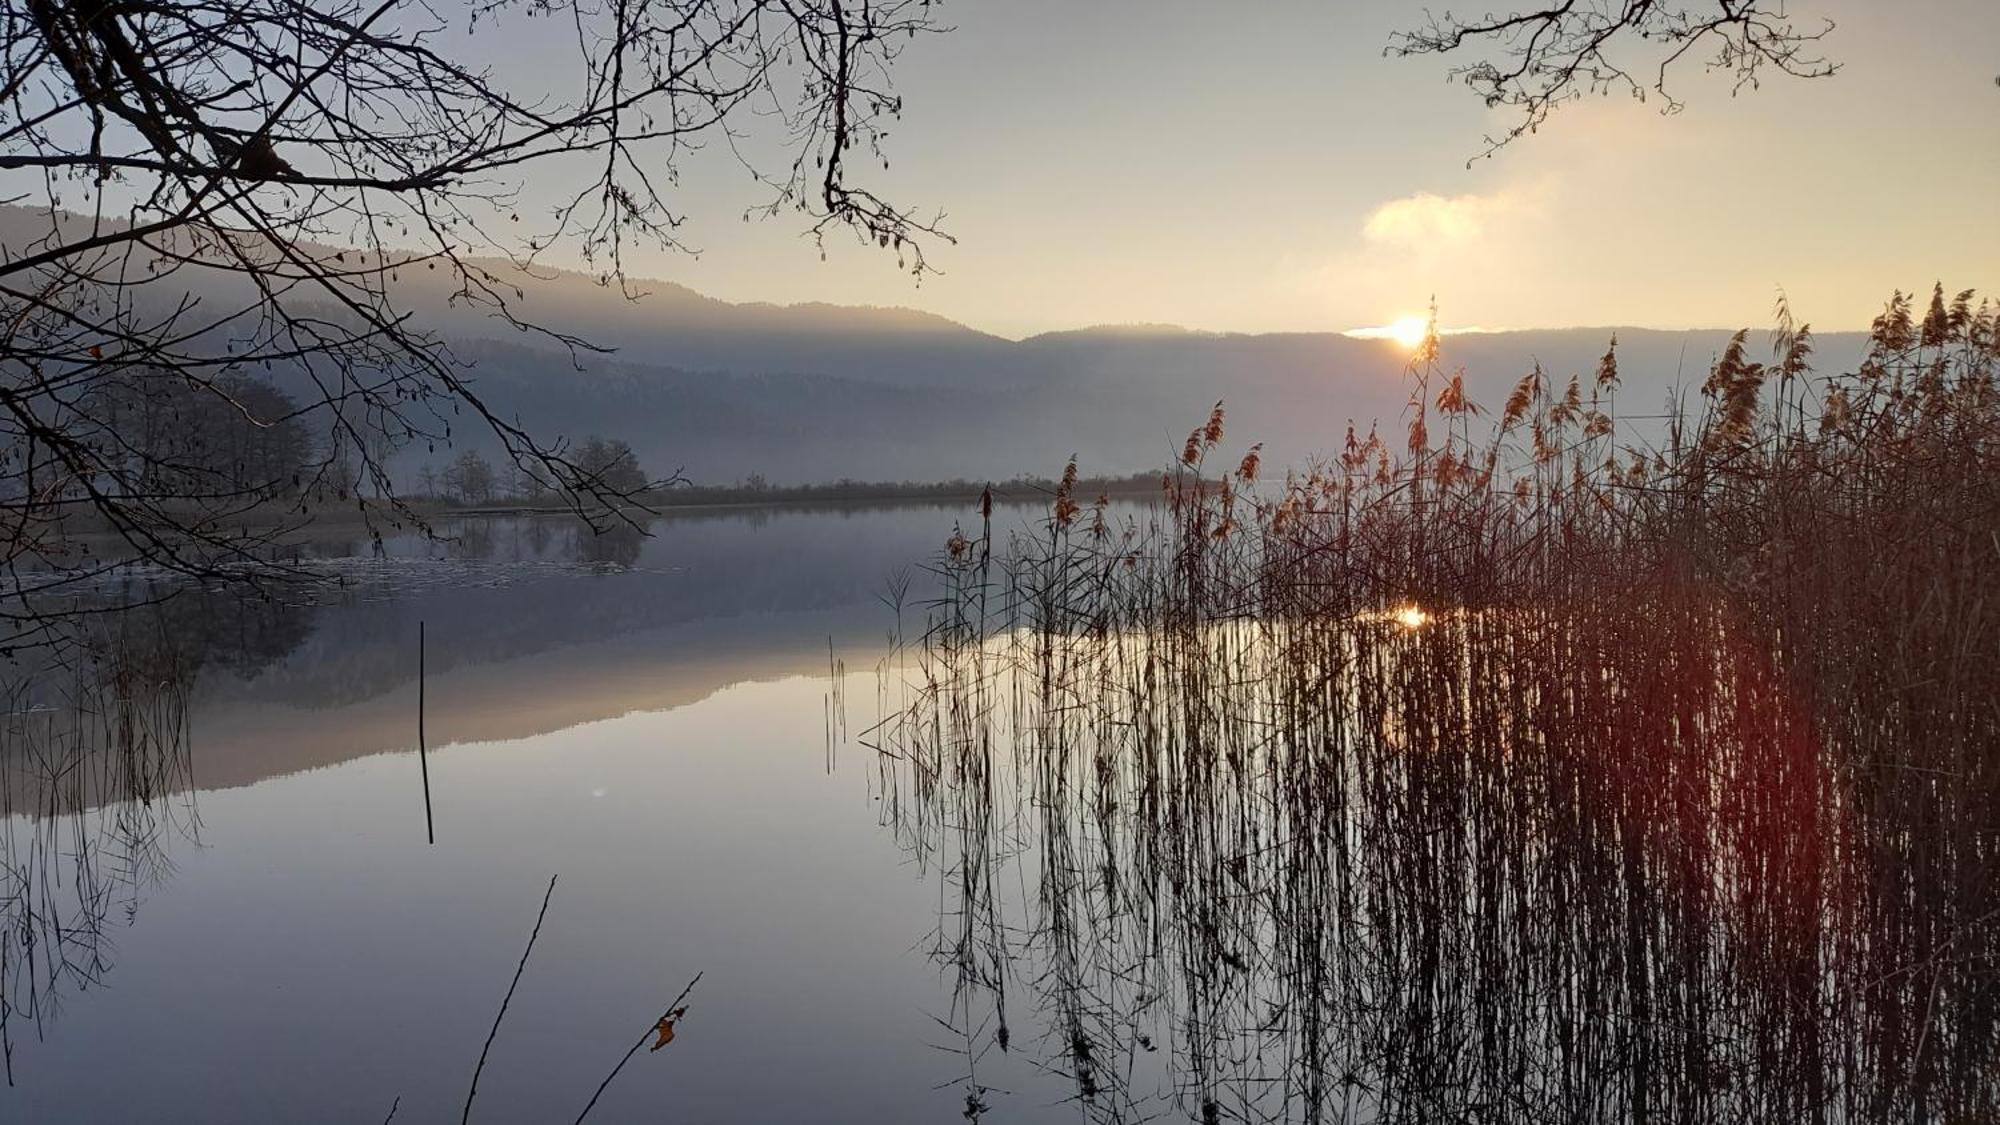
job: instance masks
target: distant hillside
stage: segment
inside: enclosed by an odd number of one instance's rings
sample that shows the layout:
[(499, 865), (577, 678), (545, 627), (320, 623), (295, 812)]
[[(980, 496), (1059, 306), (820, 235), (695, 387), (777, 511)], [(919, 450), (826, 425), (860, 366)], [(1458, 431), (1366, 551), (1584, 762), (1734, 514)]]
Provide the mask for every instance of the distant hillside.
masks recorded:
[[(546, 276), (518, 279), (523, 295), (515, 307), (523, 319), (586, 338), (594, 345), (618, 349), (620, 360), (696, 370), (724, 370), (749, 374), (807, 374), (837, 376), (902, 388), (953, 385), (953, 370), (966, 363), (978, 364), (990, 377), (1014, 386), (1033, 378), (1011, 343), (938, 316), (909, 309), (808, 304), (728, 303), (673, 283), (648, 280), (631, 281), (632, 296), (573, 272), (550, 271)], [(432, 320), (455, 336), (521, 340), (507, 326), (488, 317), (450, 307), (441, 293), (414, 293)]]
[[(467, 343), (478, 390), (494, 405), (553, 434), (614, 434), (631, 442), (649, 468), (684, 468), (696, 481), (727, 482), (758, 472), (777, 480), (1005, 478), (1023, 472), (1053, 473), (1074, 452), (1087, 472), (1119, 474), (1163, 466), (1217, 399), (1227, 400), (1230, 450), (1264, 441), (1268, 465), (1285, 465), (1337, 451), (1347, 424), (1396, 426), (1409, 396), (1404, 353), (1391, 343), (1332, 334), (1240, 335), (1118, 333), (1069, 333), (1014, 343), (937, 344), (916, 366), (881, 377), (806, 369), (815, 354), (852, 360), (856, 350), (831, 341), (800, 342), (799, 370), (763, 365), (750, 353), (769, 354), (768, 342), (710, 370), (692, 366), (689, 357), (712, 358), (713, 339), (688, 342), (666, 331), (611, 358), (585, 358), (578, 372), (564, 354), (491, 342)], [(1496, 410), (1515, 381), (1538, 361), (1553, 380), (1592, 373), (1612, 329), (1566, 330), (1448, 336), (1443, 355), (1483, 403)], [(1728, 333), (1620, 329), (1618, 335), (1623, 386), (1616, 404), (1630, 435), (1657, 440), (1670, 395), (1679, 386), (1690, 401)], [(1822, 339), (1820, 353), (1828, 367), (1854, 363), (1863, 337), (1845, 334)]]
[[(1277, 467), (1338, 450), (1347, 423), (1396, 425), (1409, 396), (1404, 351), (1391, 341), (1354, 339), (1337, 333), (1216, 334), (1158, 325), (1105, 326), (1010, 341), (925, 312), (895, 308), (724, 302), (667, 281), (633, 281), (634, 300), (581, 274), (553, 271), (531, 278), (491, 264), (520, 283), (520, 315), (617, 351), (577, 357), (451, 301), (443, 272), (409, 270), (402, 280), (404, 305), (448, 337), (475, 366), (472, 383), (490, 406), (547, 436), (605, 434), (630, 441), (646, 467), (660, 473), (680, 466), (697, 481), (722, 483), (760, 472), (773, 481), (976, 478), (1055, 473), (1073, 452), (1087, 473), (1121, 474), (1163, 466), (1218, 398), (1229, 404), (1228, 449), (1264, 441), (1267, 463)], [(1537, 362), (1556, 380), (1592, 372), (1614, 330), (1608, 327), (1451, 335), (1444, 342), (1444, 364), (1463, 368), (1475, 397), (1496, 408), (1515, 380)], [(1619, 329), (1622, 416), (1659, 415), (1677, 386), (1691, 399), (1728, 332)], [(1824, 370), (1856, 364), (1864, 337), (1848, 332), (1820, 337), (1819, 356)], [(23, 232), (46, 231), (47, 217), (0, 206), (0, 243), (16, 249)], [(418, 449), (397, 458), (400, 474), (445, 461), (446, 451)], [(1627, 435), (1658, 435), (1659, 424), (1633, 418)], [(480, 446), (484, 435), (462, 425), (459, 441)]]

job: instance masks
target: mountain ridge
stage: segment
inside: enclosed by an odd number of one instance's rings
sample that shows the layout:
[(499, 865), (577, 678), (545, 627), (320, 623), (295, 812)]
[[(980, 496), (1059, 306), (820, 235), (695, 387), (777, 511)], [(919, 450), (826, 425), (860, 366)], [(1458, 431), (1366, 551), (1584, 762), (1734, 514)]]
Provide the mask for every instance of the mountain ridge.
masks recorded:
[[(1348, 425), (1393, 427), (1411, 400), (1407, 350), (1392, 341), (1337, 332), (1218, 333), (1160, 324), (1096, 325), (1009, 340), (920, 309), (829, 303), (730, 302), (666, 279), (632, 279), (633, 301), (577, 270), (510, 274), (522, 287), (516, 315), (611, 350), (572, 352), (454, 300), (448, 271), (403, 270), (392, 296), (470, 362), (469, 382), (490, 408), (545, 438), (577, 440), (593, 433), (627, 440), (655, 474), (680, 467), (703, 483), (727, 483), (758, 472), (777, 484), (838, 479), (1003, 479), (1019, 474), (1055, 475), (1072, 454), (1086, 473), (1121, 475), (1167, 464), (1218, 399), (1227, 403), (1230, 448), (1263, 442), (1267, 466), (1298, 464), (1339, 450)], [(1733, 330), (1603, 326), (1451, 332), (1442, 339), (1442, 368), (1465, 371), (1470, 397), (1496, 409), (1521, 375), (1537, 364), (1559, 385), (1574, 374), (1588, 379), (1615, 334), (1624, 382), (1616, 403), (1626, 415), (1654, 415), (1689, 399)], [(1851, 370), (1866, 344), (1862, 333), (1827, 333), (1818, 338), (1821, 369)], [(48, 214), (0, 206), (0, 244), (19, 250), (23, 229), (47, 232)], [(403, 450), (392, 464), (399, 485), (450, 455), (430, 447)], [(457, 430), (460, 445), (493, 451), (491, 436)], [(1653, 442), (1660, 427), (1634, 426), (1620, 439)], [(217, 303), (243, 298), (218, 279)]]

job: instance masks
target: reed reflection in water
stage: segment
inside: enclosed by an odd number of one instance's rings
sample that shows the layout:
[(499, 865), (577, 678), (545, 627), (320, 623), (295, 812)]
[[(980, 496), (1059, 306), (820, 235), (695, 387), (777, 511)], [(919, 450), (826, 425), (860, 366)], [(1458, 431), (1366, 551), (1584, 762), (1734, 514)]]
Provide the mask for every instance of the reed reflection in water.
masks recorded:
[(112, 965), (114, 927), (131, 924), (143, 896), (173, 874), (172, 847), (196, 839), (199, 827), (191, 762), (186, 682), (138, 674), (133, 664), (120, 664), (113, 673), (74, 672), (47, 702), (34, 702), (17, 690), (0, 722), (0, 1050), (9, 1086), (14, 1085), (14, 1044), (25, 1027), (40, 1036), (67, 996), (101, 984)]
[(1993, 891), (1995, 810), (1930, 773), (1862, 766), (1900, 715), (1866, 692), (1833, 709), (1803, 699), (1752, 633), (1692, 589), (1657, 589), (1638, 605), (1216, 621), (1197, 627), (1110, 629), (1045, 617), (1015, 584), (1008, 628), (989, 636), (962, 616), (898, 657), (909, 692), (879, 735), (884, 808), (901, 841), (948, 889), (932, 951), (958, 983), (948, 1017), (969, 1061), (968, 1117), (986, 1109), (976, 1061), (988, 1050), (1028, 1051), (1069, 1079), (1090, 1120), (1137, 1121), (1169, 1107), (1196, 1121), (1993, 1120), (2000, 1112), (2000, 933)]

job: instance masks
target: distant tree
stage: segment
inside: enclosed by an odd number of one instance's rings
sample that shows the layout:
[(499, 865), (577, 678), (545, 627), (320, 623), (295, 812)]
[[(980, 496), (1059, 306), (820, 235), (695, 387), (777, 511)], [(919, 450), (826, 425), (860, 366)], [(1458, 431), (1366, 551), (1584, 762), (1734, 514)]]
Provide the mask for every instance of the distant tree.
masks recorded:
[(530, 469), (524, 466), (516, 466), (511, 490), (514, 496), (523, 500), (535, 500), (551, 493), (551, 488)]
[(358, 498), (362, 479), (350, 438), (342, 431), (334, 431), (327, 436), (325, 445), (310, 466), (306, 476), (303, 496), (309, 501), (321, 504), (350, 503)]
[(1622, 91), (1644, 101), (1649, 95), (1661, 99), (1663, 112), (1677, 112), (1683, 104), (1669, 89), (1669, 72), (1693, 54), (1705, 54), (1707, 69), (1732, 74), (1738, 91), (1756, 87), (1768, 72), (1807, 79), (1833, 75), (1840, 66), (1818, 53), (1818, 45), (1835, 27), (1828, 18), (1801, 27), (1789, 14), (1787, 0), (1712, 0), (1702, 3), (1661, 0), (1562, 0), (1540, 8), (1464, 19), (1448, 11), (1433, 16), (1426, 9), (1424, 26), (1393, 36), (1387, 51), (1394, 56), (1449, 55), (1491, 47), (1498, 58), (1483, 57), (1452, 67), (1451, 76), (1469, 86), (1491, 108), (1509, 107), (1520, 113), (1502, 134), (1486, 137), (1487, 155), (1541, 126), (1558, 106), (1588, 95)]
[(580, 470), (601, 483), (606, 491), (627, 495), (641, 491), (646, 487), (648, 480), (629, 444), (622, 440), (591, 436), (579, 447), (574, 459)]
[[(364, 452), (363, 463), (369, 465), (386, 466), (395, 452), (408, 442), (408, 435), (399, 434), (388, 428), (378, 425), (359, 426), (361, 444)], [(369, 480), (376, 500), (393, 499), (393, 486), (386, 472), (369, 473)]]
[(432, 464), (426, 460), (420, 471), (419, 480), (420, 496), (426, 499), (435, 499), (438, 495), (438, 476)]
[(287, 393), (264, 381), (242, 374), (225, 374), (214, 381), (222, 395), (207, 395), (172, 370), (142, 366), (96, 382), (78, 402), (80, 418), (73, 429), (98, 468), (79, 493), (117, 498), (174, 499), (185, 505), (248, 505), (297, 495), (313, 451), (296, 402)]
[(313, 458), (312, 443), (299, 405), (289, 393), (265, 381), (242, 375), (230, 375), (218, 381), (235, 409), (224, 410), (222, 402), (207, 399), (207, 407), (220, 415), (228, 452), (226, 463), (237, 485), (266, 500), (298, 496)]
[(496, 483), (495, 472), (490, 462), (475, 450), (468, 449), (463, 451), (449, 463), (443, 475), (442, 482), (447, 493), (461, 502), (472, 504), (484, 503), (492, 498)]

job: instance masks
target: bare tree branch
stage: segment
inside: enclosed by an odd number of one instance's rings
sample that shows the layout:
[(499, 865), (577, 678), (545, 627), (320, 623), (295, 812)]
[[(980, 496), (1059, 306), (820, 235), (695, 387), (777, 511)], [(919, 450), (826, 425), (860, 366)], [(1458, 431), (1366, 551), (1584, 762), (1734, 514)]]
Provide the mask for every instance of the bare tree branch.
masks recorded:
[[(297, 575), (272, 559), (273, 536), (329, 503), (359, 504), (370, 518), (422, 524), (394, 489), (389, 462), (399, 447), (451, 444), (460, 415), (593, 523), (619, 519), (639, 499), (627, 473), (497, 414), (426, 314), (441, 304), (482, 314), (576, 352), (590, 342), (517, 315), (520, 275), (560, 247), (621, 291), (631, 250), (679, 247), (673, 194), (683, 160), (707, 139), (723, 139), (773, 194), (756, 211), (797, 213), (816, 238), (844, 228), (921, 275), (937, 223), (886, 201), (855, 177), (853, 153), (879, 157), (883, 126), (902, 110), (888, 73), (908, 42), (939, 30), (932, 0), (477, 0), (450, 8), (424, 0), (12, 0), (0, 8), (0, 540), (0, 646), (37, 633), (73, 575), (98, 573), (84, 552), (114, 551), (189, 578), (272, 589)], [(526, 32), (542, 64), (500, 75), (484, 49)], [(562, 201), (539, 216), (522, 212), (529, 175)], [(775, 156), (748, 161), (737, 142), (758, 129), (776, 136)]]
[(1520, 112), (1506, 131), (1485, 137), (1485, 156), (1538, 129), (1558, 106), (1587, 95), (1623, 91), (1641, 100), (1657, 95), (1665, 113), (1677, 112), (1684, 104), (1668, 89), (1669, 72), (1693, 53), (1707, 51), (1706, 69), (1732, 74), (1736, 91), (1757, 87), (1768, 71), (1799, 78), (1830, 77), (1840, 66), (1817, 53), (1819, 43), (1834, 29), (1831, 19), (1803, 27), (1791, 18), (1786, 0), (1712, 0), (1706, 3), (1673, 3), (1662, 0), (1567, 0), (1544, 8), (1463, 19), (1452, 14), (1426, 15), (1422, 27), (1394, 35), (1385, 53), (1397, 57), (1491, 51), (1491, 55), (1452, 68), (1450, 76), (1472, 88), (1490, 108), (1512, 108)]

